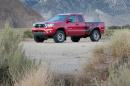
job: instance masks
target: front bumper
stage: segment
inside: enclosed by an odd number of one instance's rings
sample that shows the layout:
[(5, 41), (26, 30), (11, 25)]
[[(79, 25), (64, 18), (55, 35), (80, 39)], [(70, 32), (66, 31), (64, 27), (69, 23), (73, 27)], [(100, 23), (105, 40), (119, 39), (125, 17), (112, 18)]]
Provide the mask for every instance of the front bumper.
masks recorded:
[(45, 37), (46, 36), (53, 36), (54, 32), (54, 29), (52, 28), (32, 28), (32, 32), (33, 34), (39, 32), (43, 33)]

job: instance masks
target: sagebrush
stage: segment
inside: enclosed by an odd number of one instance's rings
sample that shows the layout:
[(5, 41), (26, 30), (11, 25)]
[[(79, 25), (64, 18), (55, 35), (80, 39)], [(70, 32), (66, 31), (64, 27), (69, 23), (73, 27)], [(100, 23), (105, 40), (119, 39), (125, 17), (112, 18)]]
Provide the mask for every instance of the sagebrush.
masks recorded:
[[(26, 72), (32, 69), (32, 68), (36, 68), (40, 63), (35, 61), (35, 60), (28, 59), (25, 55), (23, 50), (22, 49), (22, 44), (21, 42), (23, 38), (23, 35), (15, 32), (13, 28), (12, 28), (7, 24), (6, 23), (4, 30), (1, 32), (0, 37), (0, 68), (2, 71), (6, 71), (6, 73), (2, 74), (4, 73), (0, 72), (1, 76), (3, 76), (3, 78), (1, 78), (1, 82), (0, 84), (3, 84), (4, 86), (9, 84), (13, 84), (17, 81), (20, 80), (25, 73)], [(7, 80), (9, 79), (3, 79), (5, 78), (9, 78), (10, 81)]]
[[(95, 82), (95, 85), (100, 84), (102, 83), (100, 82), (106, 81), (110, 77), (111, 71), (120, 71), (121, 73), (121, 70), (118, 70), (119, 68), (125, 64), (128, 64), (129, 66), (130, 52), (130, 43), (129, 39), (130, 35), (129, 30), (119, 30), (115, 32), (111, 38), (110, 41), (100, 46), (95, 47), (95, 48), (92, 53), (93, 55), (90, 59), (89, 65), (88, 63), (85, 69), (86, 77), (93, 82)], [(107, 85), (110, 86), (114, 86), (114, 85), (114, 84), (112, 85)], [(116, 72), (115, 75), (119, 73), (117, 72)], [(126, 85), (121, 85), (124, 86), (128, 86)], [(115, 85), (116, 86), (117, 86), (119, 85)], [(111, 69), (113, 70), (110, 70)], [(125, 81), (125, 78), (124, 79)]]

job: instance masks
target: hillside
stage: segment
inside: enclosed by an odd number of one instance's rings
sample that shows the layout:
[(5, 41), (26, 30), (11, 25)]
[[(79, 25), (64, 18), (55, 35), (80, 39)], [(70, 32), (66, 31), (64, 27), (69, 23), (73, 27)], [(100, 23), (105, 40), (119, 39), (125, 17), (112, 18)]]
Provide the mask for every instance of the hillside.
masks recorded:
[(19, 0), (0, 0), (0, 27), (2, 28), (4, 26), (5, 22), (9, 22), (9, 24), (13, 27), (18, 27), (16, 28), (25, 27), (31, 27), (32, 23), (37, 21), (42, 20), (42, 19), (41, 15), (40, 15), (33, 10), (24, 6)]
[[(129, 17), (130, 11), (130, 0), (21, 0), (25, 5), (30, 7), (37, 11), (37, 12), (41, 13), (42, 16), (49, 17), (59, 13), (76, 12), (80, 12), (88, 16), (95, 16), (100, 15), (100, 19), (104, 21), (107, 21), (105, 22), (109, 25), (115, 24), (114, 25), (126, 24), (129, 23), (130, 25), (130, 21), (128, 21), (127, 17)], [(121, 16), (120, 18), (118, 17)], [(113, 20), (114, 18), (114, 22)]]

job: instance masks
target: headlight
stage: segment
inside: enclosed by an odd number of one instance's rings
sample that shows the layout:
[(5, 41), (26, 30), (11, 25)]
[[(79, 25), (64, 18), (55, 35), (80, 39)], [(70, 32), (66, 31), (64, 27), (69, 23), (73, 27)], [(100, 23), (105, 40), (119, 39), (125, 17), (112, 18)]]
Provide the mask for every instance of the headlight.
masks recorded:
[(33, 24), (33, 26), (34, 28), (36, 24)]
[(45, 24), (46, 28), (51, 27), (55, 26), (53, 25), (55, 24)]

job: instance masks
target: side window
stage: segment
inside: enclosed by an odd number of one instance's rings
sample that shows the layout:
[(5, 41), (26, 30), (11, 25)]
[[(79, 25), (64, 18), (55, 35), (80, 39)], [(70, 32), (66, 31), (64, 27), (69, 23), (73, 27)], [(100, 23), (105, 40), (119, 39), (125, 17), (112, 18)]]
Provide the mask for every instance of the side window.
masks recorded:
[(77, 22), (76, 21), (76, 16), (73, 15), (69, 17), (69, 20), (73, 23)]
[(84, 20), (82, 16), (80, 14), (78, 17), (78, 22), (84, 22)]

